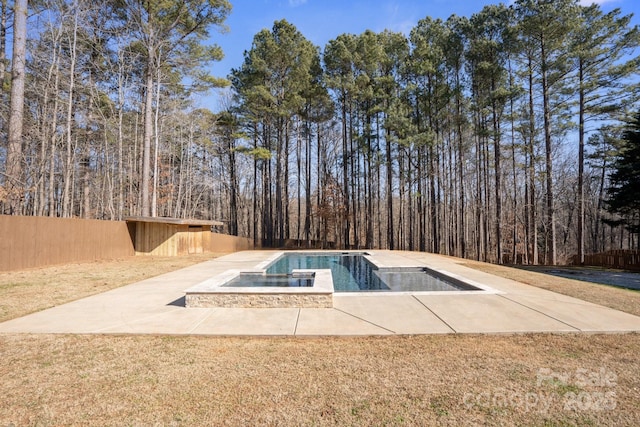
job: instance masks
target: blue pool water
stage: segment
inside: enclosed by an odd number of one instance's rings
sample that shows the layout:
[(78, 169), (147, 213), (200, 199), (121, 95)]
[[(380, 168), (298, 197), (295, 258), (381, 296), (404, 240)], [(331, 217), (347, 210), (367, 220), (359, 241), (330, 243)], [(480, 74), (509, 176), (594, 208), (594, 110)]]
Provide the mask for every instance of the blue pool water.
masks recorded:
[(432, 271), (425, 268), (388, 268), (378, 269), (360, 253), (326, 253), (321, 254), (307, 253), (286, 253), (269, 265), (266, 270), (267, 274), (289, 274), (295, 269), (331, 269), (335, 292), (382, 291), (445, 291), (478, 290), (477, 288), (459, 281), (441, 276)]
[(308, 254), (291, 253), (283, 255), (279, 258), (267, 268), (267, 274), (284, 274), (289, 273), (294, 269), (331, 269), (334, 285), (334, 291), (339, 292), (357, 291), (368, 290), (389, 290), (389, 287), (373, 274), (372, 265), (360, 254)]
[(312, 287), (314, 282), (314, 275), (298, 276), (288, 274), (266, 275), (262, 274), (240, 273), (239, 275), (228, 282), (222, 285), (222, 287)]

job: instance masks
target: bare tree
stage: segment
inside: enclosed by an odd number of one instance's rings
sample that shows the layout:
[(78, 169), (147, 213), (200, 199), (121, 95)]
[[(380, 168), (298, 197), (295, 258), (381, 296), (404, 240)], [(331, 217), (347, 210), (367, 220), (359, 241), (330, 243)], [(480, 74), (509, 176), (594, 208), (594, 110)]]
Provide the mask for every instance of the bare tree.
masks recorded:
[(22, 173), (22, 161), (24, 94), (26, 76), (25, 72), (26, 52), (27, 12), (28, 0), (16, 0), (14, 4), (14, 33), (13, 42), (11, 91), (6, 168), (6, 177), (9, 214), (17, 214), (21, 212), (20, 205), (24, 188)]

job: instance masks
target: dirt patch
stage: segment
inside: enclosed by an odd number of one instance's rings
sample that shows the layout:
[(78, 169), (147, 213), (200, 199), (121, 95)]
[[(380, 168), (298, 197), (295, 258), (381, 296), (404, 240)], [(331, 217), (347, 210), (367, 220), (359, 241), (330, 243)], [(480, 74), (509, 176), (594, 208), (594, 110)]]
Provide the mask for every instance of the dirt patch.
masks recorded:
[(559, 293), (570, 296), (632, 314), (640, 316), (640, 291), (619, 288), (617, 287), (575, 280), (534, 272), (480, 262), (464, 260), (461, 264), (481, 271)]
[(502, 336), (428, 336), (383, 338), (255, 339), (200, 337), (0, 335), (0, 353), (2, 357), (0, 391), (0, 425), (304, 425), (599, 425), (640, 426), (640, 361), (640, 335), (562, 335), (538, 334)]
[(222, 255), (210, 253), (178, 257), (137, 256), (118, 260), (71, 264), (11, 272), (0, 272), (0, 322), (82, 298), (192, 265)]

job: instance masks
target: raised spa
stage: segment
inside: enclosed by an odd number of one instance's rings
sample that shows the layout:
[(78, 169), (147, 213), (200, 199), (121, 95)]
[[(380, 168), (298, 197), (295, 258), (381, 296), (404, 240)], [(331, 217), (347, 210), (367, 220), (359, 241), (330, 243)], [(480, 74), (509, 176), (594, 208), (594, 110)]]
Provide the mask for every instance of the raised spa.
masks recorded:
[(247, 273), (241, 272), (239, 275), (227, 282), (221, 285), (221, 287), (313, 287), (314, 281), (315, 273), (301, 273), (279, 274)]

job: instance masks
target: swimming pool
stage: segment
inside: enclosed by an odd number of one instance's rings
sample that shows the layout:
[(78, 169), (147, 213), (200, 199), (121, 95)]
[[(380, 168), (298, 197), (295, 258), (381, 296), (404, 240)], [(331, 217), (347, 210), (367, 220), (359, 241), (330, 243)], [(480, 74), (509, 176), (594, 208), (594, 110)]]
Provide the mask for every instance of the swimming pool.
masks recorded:
[(382, 291), (405, 292), (422, 292), (479, 290), (478, 288), (451, 277), (447, 277), (437, 272), (424, 267), (378, 268), (366, 258), (367, 253), (358, 253), (348, 252), (346, 253), (284, 253), (266, 267), (266, 275), (277, 275), (290, 274), (295, 270), (302, 269), (307, 270), (330, 269), (335, 292), (369, 292)]
[(490, 287), (444, 270), (426, 267), (422, 261), (412, 261), (411, 257), (389, 253), (351, 252), (324, 251), (320, 252), (280, 252), (265, 256), (258, 264), (248, 268), (230, 269), (209, 278), (185, 291), (185, 306), (197, 308), (231, 308), (246, 307), (273, 308), (333, 308), (334, 297), (338, 295), (348, 298), (366, 294), (370, 296), (390, 294), (428, 295), (475, 294), (496, 293)]

